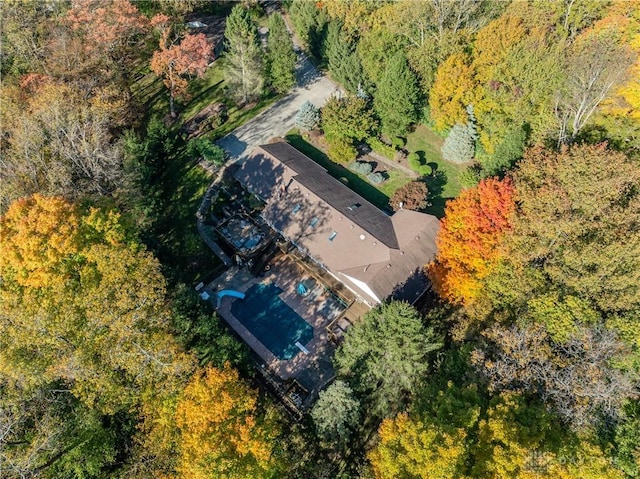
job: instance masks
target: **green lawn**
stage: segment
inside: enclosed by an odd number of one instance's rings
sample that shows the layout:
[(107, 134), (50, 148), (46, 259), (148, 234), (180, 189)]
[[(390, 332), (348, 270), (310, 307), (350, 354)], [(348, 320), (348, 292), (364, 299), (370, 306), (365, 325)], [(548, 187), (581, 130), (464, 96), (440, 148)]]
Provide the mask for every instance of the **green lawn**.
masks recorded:
[[(183, 103), (176, 99), (176, 110), (179, 116), (172, 126), (177, 129), (186, 121), (210, 104), (222, 102), (228, 106), (228, 120), (210, 135), (214, 139), (222, 137), (252, 118), (278, 99), (277, 95), (270, 93), (266, 94), (258, 103), (248, 108), (239, 109), (233, 102), (225, 96), (225, 82), (222, 62), (216, 61), (212, 66), (208, 68), (203, 78), (197, 78), (190, 81), (188, 103)], [(169, 94), (161, 79), (151, 72), (143, 73), (138, 81), (134, 86), (133, 92), (140, 102), (146, 105), (148, 117), (155, 116), (162, 118), (169, 114)]]
[(443, 141), (443, 139), (425, 125), (419, 125), (407, 138), (407, 143), (405, 147), (409, 152), (417, 152), (423, 160), (430, 164), (436, 172), (435, 176), (426, 179), (431, 195), (433, 195), (431, 200), (432, 204), (426, 211), (440, 218), (444, 215), (444, 207), (447, 200), (458, 196), (462, 188), (460, 181), (460, 175), (466, 166), (452, 163), (443, 159), (440, 152)]
[(356, 173), (339, 164), (335, 163), (328, 158), (325, 153), (306, 141), (299, 133), (297, 129), (293, 129), (287, 134), (285, 138), (290, 144), (325, 168), (334, 177), (338, 179), (347, 185), (353, 190), (382, 210), (389, 210), (389, 198), (396, 189), (410, 181), (411, 179), (401, 171), (394, 169), (386, 169), (389, 177), (386, 181), (378, 186), (372, 184), (366, 180), (365, 176)]

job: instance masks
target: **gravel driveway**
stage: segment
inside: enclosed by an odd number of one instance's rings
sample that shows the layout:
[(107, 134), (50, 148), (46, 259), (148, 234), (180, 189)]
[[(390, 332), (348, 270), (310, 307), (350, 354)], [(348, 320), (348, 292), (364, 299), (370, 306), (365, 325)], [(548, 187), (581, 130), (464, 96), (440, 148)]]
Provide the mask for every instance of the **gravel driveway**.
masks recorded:
[(320, 108), (333, 93), (339, 90), (337, 85), (319, 72), (300, 50), (296, 49), (298, 60), (296, 68), (297, 86), (290, 94), (281, 99), (252, 119), (217, 142), (230, 156), (232, 161), (240, 161), (257, 146), (267, 143), (272, 137), (282, 137), (295, 126), (295, 116), (303, 103), (308, 100)]

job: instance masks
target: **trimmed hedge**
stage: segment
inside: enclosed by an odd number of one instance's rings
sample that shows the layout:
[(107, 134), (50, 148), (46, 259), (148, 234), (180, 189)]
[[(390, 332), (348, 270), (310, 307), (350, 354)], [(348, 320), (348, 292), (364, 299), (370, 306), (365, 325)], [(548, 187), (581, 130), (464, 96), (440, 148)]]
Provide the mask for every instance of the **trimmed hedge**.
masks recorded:
[(396, 152), (395, 148), (384, 143), (378, 138), (370, 138), (367, 142), (370, 148), (375, 152), (389, 159), (393, 160), (395, 156)]

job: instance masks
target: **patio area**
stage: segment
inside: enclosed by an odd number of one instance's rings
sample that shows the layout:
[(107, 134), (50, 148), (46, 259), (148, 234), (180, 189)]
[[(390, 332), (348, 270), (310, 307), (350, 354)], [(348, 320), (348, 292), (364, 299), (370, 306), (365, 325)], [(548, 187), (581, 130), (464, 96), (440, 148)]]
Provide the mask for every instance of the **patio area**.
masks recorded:
[[(266, 268), (263, 277), (255, 277), (245, 268), (232, 267), (206, 287), (214, 303), (217, 298), (216, 293), (223, 290), (232, 290), (247, 294), (244, 299), (225, 296), (221, 299), (218, 312), (230, 326), (250, 347), (260, 358), (268, 371), (284, 382), (295, 380), (307, 390), (309, 394), (303, 405), (311, 402), (316, 399), (318, 393), (335, 375), (331, 362), (335, 346), (328, 338), (327, 327), (346, 310), (344, 304), (324, 288), (321, 282), (311, 278), (307, 271), (285, 254), (273, 260)], [(270, 301), (262, 296), (257, 297), (253, 292), (267, 288), (274, 292), (273, 302), (282, 303), (287, 307), (277, 307), (275, 315), (294, 316), (293, 320), (286, 318), (272, 317), (269, 325), (274, 330), (265, 332), (264, 325), (256, 327), (251, 318), (235, 316), (243, 309), (233, 305), (240, 301)], [(272, 342), (268, 335), (277, 335), (276, 341), (295, 342), (295, 354), (289, 359), (281, 359), (256, 337), (261, 336), (265, 342)], [(314, 330), (311, 339), (305, 336), (300, 341), (296, 341), (296, 337), (291, 337), (286, 325), (296, 321), (296, 314)], [(260, 304), (252, 304), (252, 308), (261, 308)], [(272, 306), (266, 303), (263, 308), (267, 310)], [(263, 321), (270, 321), (266, 316)], [(283, 308), (288, 311), (281, 312)]]

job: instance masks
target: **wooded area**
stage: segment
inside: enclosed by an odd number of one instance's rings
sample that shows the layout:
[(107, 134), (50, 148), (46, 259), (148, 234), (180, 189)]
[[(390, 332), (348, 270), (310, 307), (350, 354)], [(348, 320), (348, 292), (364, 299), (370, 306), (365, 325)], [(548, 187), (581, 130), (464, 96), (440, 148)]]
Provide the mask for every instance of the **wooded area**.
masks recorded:
[[(252, 0), (235, 3), (198, 0), (75, 0), (64, 2), (1, 1), (0, 168), (0, 476), (8, 478), (294, 478), (640, 478), (640, 3), (626, 0), (406, 0), (395, 2), (367, 0), (288, 0), (268, 6)], [(337, 375), (302, 420), (295, 421), (261, 383), (247, 348), (192, 288), (219, 265), (197, 233), (195, 213), (212, 177), (198, 164), (217, 168), (228, 160), (216, 141), (296, 86), (296, 55), (291, 33), (314, 63), (343, 90), (324, 105), (303, 104), (295, 119), (301, 145), (336, 169), (348, 165), (349, 187), (366, 187), (384, 207), (441, 212), (437, 257), (424, 267), (434, 288), (414, 305), (388, 300), (365, 314), (347, 331), (332, 360)], [(404, 166), (412, 174), (395, 183), (360, 158), (363, 148)], [(188, 22), (200, 14), (226, 19), (222, 51)]]

